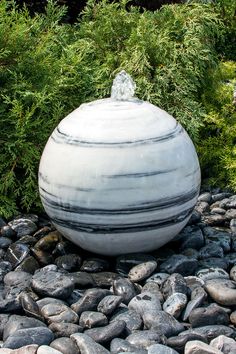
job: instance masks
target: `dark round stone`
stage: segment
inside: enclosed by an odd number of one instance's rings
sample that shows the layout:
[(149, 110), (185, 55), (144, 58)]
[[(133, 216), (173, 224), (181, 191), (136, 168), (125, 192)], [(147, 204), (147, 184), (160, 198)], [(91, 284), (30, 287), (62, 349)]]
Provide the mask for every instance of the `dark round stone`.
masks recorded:
[(5, 249), (6, 249), (12, 244), (12, 240), (10, 238), (4, 237), (0, 237), (0, 248)]
[(67, 254), (69, 255), (64, 255), (60, 256), (55, 259), (55, 264), (59, 267), (57, 268), (63, 269), (70, 272), (70, 271), (74, 271), (79, 269), (82, 261), (80, 256), (76, 254)]
[(156, 261), (156, 258), (151, 255), (142, 253), (134, 253), (130, 254), (122, 255), (116, 258), (116, 272), (122, 275), (127, 276), (130, 270), (130, 269), (139, 264), (142, 263), (150, 261)]
[(221, 307), (216, 304), (213, 303), (206, 307), (200, 307), (195, 309), (190, 313), (189, 317), (189, 321), (193, 328), (194, 327), (200, 327), (206, 325), (228, 325), (229, 323), (229, 317), (227, 313)]
[(14, 243), (10, 245), (6, 253), (6, 260), (7, 260), (11, 263), (13, 267), (15, 267), (21, 263), (28, 255), (30, 251), (30, 250), (27, 245), (18, 243)]
[(114, 280), (112, 287), (113, 288), (113, 292), (114, 294), (122, 297), (122, 302), (126, 304), (128, 304), (133, 297), (136, 296), (136, 291), (132, 282), (129, 280), (125, 278), (119, 277), (118, 279)]
[(87, 258), (83, 263), (81, 267), (81, 270), (87, 272), (100, 272), (105, 271), (109, 269), (109, 263), (107, 260), (99, 258)]
[(160, 265), (160, 271), (162, 272), (166, 272), (170, 274), (177, 273), (179, 273), (184, 276), (190, 275), (194, 274), (194, 273), (198, 266), (198, 262), (196, 259), (187, 257), (187, 256), (182, 255), (178, 254), (180, 255), (174, 255)]

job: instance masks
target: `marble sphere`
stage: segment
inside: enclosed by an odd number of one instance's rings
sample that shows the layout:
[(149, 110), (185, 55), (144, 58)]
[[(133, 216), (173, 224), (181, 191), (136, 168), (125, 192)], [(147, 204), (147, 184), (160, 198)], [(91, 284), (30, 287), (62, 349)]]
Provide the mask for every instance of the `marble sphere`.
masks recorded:
[(160, 247), (175, 237), (188, 222), (199, 195), (200, 183), (200, 171), (198, 159), (193, 143), (184, 129), (171, 115), (156, 106), (133, 97), (135, 85), (129, 75), (122, 71), (114, 81), (111, 98), (102, 99), (83, 104), (63, 119), (50, 136), (42, 155), (39, 170), (39, 187), (41, 199), (46, 212), (57, 229), (67, 238), (84, 249), (100, 254), (109, 255), (150, 251)]

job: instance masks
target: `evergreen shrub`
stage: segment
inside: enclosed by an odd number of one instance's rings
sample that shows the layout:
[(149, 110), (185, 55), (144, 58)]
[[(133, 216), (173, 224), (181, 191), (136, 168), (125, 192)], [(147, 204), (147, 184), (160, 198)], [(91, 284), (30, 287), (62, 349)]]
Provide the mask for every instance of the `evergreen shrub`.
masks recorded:
[(211, 5), (201, 4), (166, 5), (156, 12), (140, 11), (135, 7), (131, 7), (127, 11), (127, 0), (111, 4), (104, 0), (98, 2), (89, 0), (79, 22), (73, 26), (60, 23), (66, 11), (64, 7), (59, 7), (50, 0), (45, 13), (30, 17), (26, 8), (19, 10), (13, 1), (1, 0), (0, 5), (0, 197), (0, 214), (7, 217), (15, 213), (20, 209), (40, 208), (37, 184), (37, 174), (40, 155), (49, 136), (54, 128), (64, 116), (84, 102), (103, 97), (109, 96), (112, 80), (117, 72), (124, 69), (132, 75), (137, 85), (137, 96), (161, 107), (176, 117), (184, 126), (195, 141), (205, 112), (201, 100), (201, 94), (205, 86), (209, 70), (217, 66), (218, 60), (214, 44), (222, 35), (222, 24), (217, 13)]

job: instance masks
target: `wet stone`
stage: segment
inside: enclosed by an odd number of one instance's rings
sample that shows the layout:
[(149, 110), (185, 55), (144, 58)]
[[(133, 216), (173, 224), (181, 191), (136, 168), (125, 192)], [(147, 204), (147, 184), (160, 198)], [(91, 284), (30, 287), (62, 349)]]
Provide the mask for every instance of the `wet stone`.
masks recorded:
[(133, 310), (124, 310), (126, 311), (121, 310), (119, 311), (111, 317), (110, 322), (121, 320), (125, 322), (126, 324), (126, 326), (124, 332), (127, 336), (134, 332), (134, 331), (138, 330), (142, 327), (143, 323), (142, 319), (140, 315), (140, 314)]
[(39, 264), (34, 257), (30, 256), (27, 256), (16, 268), (16, 270), (24, 271), (30, 273), (30, 274), (34, 274), (36, 270), (38, 270), (40, 266)]
[(12, 270), (12, 264), (10, 262), (6, 261), (1, 261), (0, 264), (0, 282), (2, 282), (4, 278), (5, 275)]
[(34, 233), (37, 229), (37, 226), (34, 221), (31, 220), (27, 218), (18, 218), (20, 219), (16, 219), (10, 222), (9, 221), (9, 226), (17, 233), (17, 237), (19, 238), (26, 235), (30, 235)]
[(108, 320), (106, 316), (102, 313), (101, 312), (89, 311), (85, 311), (80, 315), (79, 325), (84, 328), (91, 328), (95, 327), (104, 326), (108, 324)]
[(145, 292), (149, 292), (155, 295), (159, 298), (160, 302), (163, 303), (164, 301), (164, 299), (161, 290), (160, 292), (160, 288), (159, 286), (156, 282), (152, 282), (150, 281), (146, 283), (142, 288), (142, 289), (141, 293)]
[(144, 292), (136, 296), (129, 302), (128, 306), (129, 310), (133, 310), (140, 314), (142, 318), (146, 328), (150, 329), (156, 321), (156, 317), (159, 312), (161, 309), (161, 305), (158, 297), (154, 294), (148, 292)]
[(87, 258), (83, 263), (81, 267), (81, 271), (90, 272), (100, 272), (105, 271), (109, 269), (109, 262), (106, 260), (99, 258)]
[(231, 306), (236, 305), (236, 284), (230, 280), (226, 279), (213, 279), (208, 281), (207, 281), (205, 285), (206, 290), (213, 300), (220, 304), (220, 305), (227, 306)]
[(184, 228), (180, 234), (180, 236), (179, 240), (181, 243), (181, 250), (184, 250), (188, 248), (192, 248), (197, 250), (204, 246), (205, 240), (204, 241), (204, 236), (201, 229), (197, 226), (188, 226)]
[(179, 352), (180, 353), (182, 353), (187, 342), (194, 340), (199, 340), (204, 343), (207, 343), (207, 340), (204, 335), (202, 335), (194, 333), (188, 333), (184, 335), (180, 335), (168, 338), (166, 341), (166, 345), (173, 348)]
[(76, 333), (72, 335), (71, 334), (71, 339), (75, 342), (79, 349), (82, 354), (109, 354), (110, 352), (101, 345), (97, 343), (89, 336), (83, 333)]
[(110, 350), (112, 354), (117, 354), (125, 352), (130, 352), (140, 354), (146, 354), (147, 352), (146, 350), (137, 348), (137, 347), (129, 343), (127, 340), (118, 338), (115, 338), (111, 341), (110, 346)]
[(210, 257), (206, 259), (204, 259), (199, 261), (199, 266), (202, 268), (220, 268), (224, 270), (227, 270), (229, 266), (229, 264), (228, 260), (224, 257), (225, 258)]
[(50, 347), (60, 351), (61, 353), (66, 354), (78, 354), (78, 348), (73, 340), (67, 337), (63, 337), (61, 338), (55, 339), (55, 340), (51, 342)]
[(120, 304), (122, 302), (122, 298), (121, 296), (113, 295), (107, 295), (100, 301), (97, 307), (97, 310), (102, 313), (106, 315), (111, 315), (114, 311)]
[(105, 296), (110, 295), (110, 291), (105, 289), (92, 288), (87, 290), (86, 290), (83, 296), (75, 303), (71, 305), (72, 310), (76, 312), (79, 316), (82, 312), (87, 311), (94, 311), (96, 310), (99, 303)]
[(176, 335), (183, 331), (184, 331), (184, 326), (174, 318), (174, 317), (167, 313), (163, 311), (159, 311), (156, 315), (155, 321), (153, 321), (152, 325), (152, 329), (156, 329), (157, 330), (159, 334), (164, 335), (167, 337), (175, 336)]
[(220, 335), (224, 335), (226, 336), (234, 339), (236, 335), (236, 333), (235, 329), (232, 328), (227, 326), (221, 325), (208, 325), (210, 326), (205, 326), (194, 328), (182, 332), (178, 335), (180, 336), (188, 334), (198, 334), (205, 337), (207, 340), (209, 342)]
[[(215, 243), (221, 247), (222, 247), (223, 251), (225, 252), (229, 252), (231, 248), (231, 236), (228, 232), (215, 230), (216, 229), (212, 229), (210, 233), (207, 235), (206, 240), (206, 244), (211, 243)], [(204, 229), (204, 232), (206, 232), (206, 229)]]
[(197, 340), (193, 341), (191, 341), (186, 343), (185, 350), (185, 354), (222, 354), (222, 352), (214, 348), (207, 344)]
[(3, 348), (7, 348), (16, 349), (26, 345), (33, 344), (43, 345), (44, 344), (50, 344), (51, 342), (54, 338), (52, 331), (46, 327), (36, 327), (32, 328), (25, 328), (17, 330), (4, 341)]
[(190, 314), (189, 319), (190, 324), (191, 323), (192, 327), (200, 327), (206, 325), (228, 325), (229, 323), (229, 317), (227, 313), (219, 306), (218, 305), (213, 303), (206, 307), (200, 307), (193, 310)]
[(157, 266), (157, 262), (155, 261), (149, 261), (147, 262), (141, 263), (131, 268), (131, 269), (128, 274), (128, 278), (133, 282), (139, 282), (149, 277), (155, 270)]
[(41, 265), (45, 266), (49, 265), (53, 263), (53, 257), (49, 252), (43, 251), (39, 249), (35, 249), (34, 246), (32, 249), (31, 247), (31, 252), (36, 259)]
[(60, 322), (77, 323), (79, 319), (78, 315), (72, 310), (67, 306), (63, 304), (47, 304), (41, 308), (41, 312), (42, 316), (46, 319), (49, 324), (53, 322)]
[(181, 274), (175, 273), (169, 276), (163, 284), (161, 289), (164, 297), (166, 299), (170, 296), (175, 293), (182, 293), (186, 295), (188, 294), (188, 288), (186, 282), (184, 278)]
[(142, 331), (136, 331), (128, 336), (126, 339), (129, 343), (138, 348), (145, 349), (154, 344), (160, 343), (161, 341), (161, 337), (156, 330), (144, 330)]
[(19, 243), (27, 245), (29, 247), (30, 247), (34, 246), (37, 240), (35, 239), (36, 238), (30, 235), (26, 235), (24, 236), (23, 236), (16, 241), (16, 243)]
[(41, 269), (41, 270), (34, 274), (32, 278), (32, 283), (31, 283), (33, 290), (37, 293), (42, 296), (52, 296), (58, 298), (64, 299), (70, 296), (74, 288), (74, 285), (71, 279), (67, 276), (61, 273), (54, 271), (49, 271)]
[(6, 249), (12, 244), (12, 240), (10, 238), (4, 237), (0, 237), (0, 248), (2, 249)]
[(155, 344), (148, 347), (148, 354), (178, 354), (178, 352), (177, 351), (173, 349), (168, 347), (168, 346), (160, 344)]
[(122, 302), (126, 304), (128, 304), (133, 297), (136, 296), (136, 292), (133, 283), (129, 280), (125, 278), (121, 278), (121, 277), (115, 280), (114, 281), (112, 287), (114, 295), (121, 296), (122, 298)]
[(48, 251), (52, 251), (55, 247), (57, 243), (61, 240), (61, 234), (57, 231), (52, 231), (45, 236), (41, 238), (40, 239), (35, 245), (35, 249), (48, 252)]
[(46, 305), (51, 304), (67, 304), (62, 300), (58, 299), (49, 297), (45, 297), (37, 301), (37, 304), (40, 310)]
[(130, 254), (122, 255), (116, 258), (116, 272), (122, 275), (127, 276), (130, 270), (135, 266), (139, 264), (151, 261), (156, 261), (155, 257), (152, 256), (148, 254), (138, 253), (134, 253)]
[(3, 331), (3, 340), (5, 341), (8, 337), (12, 335), (17, 331), (21, 329), (29, 328), (42, 327), (46, 327), (46, 326), (42, 321), (24, 316), (16, 315), (11, 315)]
[(194, 273), (198, 266), (198, 263), (196, 259), (187, 257), (179, 254), (180, 255), (174, 255), (160, 265), (160, 271), (162, 272), (166, 272), (170, 274), (177, 273), (179, 273), (184, 276), (190, 275)]
[(3, 226), (1, 229), (1, 235), (2, 237), (6, 237), (11, 239), (12, 238), (16, 235), (16, 233), (8, 224), (7, 226)]
[(94, 287), (96, 284), (92, 276), (89, 274), (88, 273), (79, 271), (80, 272), (74, 272), (69, 274), (70, 279), (73, 281), (75, 288), (87, 288)]
[(162, 285), (169, 276), (170, 276), (169, 273), (165, 273), (157, 272), (159, 273), (155, 273), (150, 277), (146, 280), (146, 283), (150, 282), (154, 282), (160, 286), (162, 286)]
[(163, 306), (163, 310), (176, 318), (178, 318), (185, 307), (187, 303), (188, 300), (186, 295), (182, 293), (175, 293), (168, 297), (167, 299), (164, 303)]
[(69, 271), (74, 271), (79, 269), (82, 261), (80, 256), (75, 254), (70, 254), (66, 255), (63, 255), (55, 259), (55, 264), (59, 267), (57, 268), (61, 269), (71, 272)]
[(111, 272), (100, 272), (96, 273), (89, 273), (91, 274), (96, 286), (102, 288), (110, 288), (112, 285), (114, 280), (115, 281), (118, 277), (119, 279), (119, 275), (117, 273)]
[(21, 292), (20, 296), (20, 300), (22, 308), (27, 316), (36, 318), (40, 320), (44, 320), (43, 319), (41, 315), (40, 312), (38, 305), (30, 295), (26, 292)]
[(9, 246), (9, 247), (6, 254), (6, 260), (10, 262), (11, 263), (13, 267), (15, 267), (21, 263), (28, 255), (30, 251), (28, 247), (26, 245), (18, 243), (14, 243)]
[(225, 354), (231, 354), (236, 353), (236, 343), (234, 339), (226, 337), (227, 336), (221, 335), (211, 341), (210, 344), (213, 348), (217, 349)]
[(63, 323), (54, 322), (49, 325), (49, 329), (54, 333), (54, 335), (56, 338), (61, 337), (70, 337), (72, 334), (82, 332), (83, 330), (84, 329), (80, 326), (76, 324), (71, 323), (67, 323), (63, 322)]
[(118, 337), (119, 337), (124, 330), (125, 328), (125, 322), (121, 320), (116, 320), (118, 321), (114, 321), (107, 325), (108, 326), (94, 328), (86, 330), (84, 333), (91, 337), (95, 342), (99, 343), (103, 343), (110, 342), (113, 338)]
[(220, 268), (203, 268), (196, 272), (196, 276), (203, 280), (205, 282), (209, 280), (216, 279), (229, 279), (229, 277), (228, 273), (224, 270)]
[(205, 259), (211, 257), (217, 257), (221, 258), (224, 257), (224, 252), (221, 246), (217, 244), (213, 243), (210, 243), (203, 247), (199, 250), (199, 259)]

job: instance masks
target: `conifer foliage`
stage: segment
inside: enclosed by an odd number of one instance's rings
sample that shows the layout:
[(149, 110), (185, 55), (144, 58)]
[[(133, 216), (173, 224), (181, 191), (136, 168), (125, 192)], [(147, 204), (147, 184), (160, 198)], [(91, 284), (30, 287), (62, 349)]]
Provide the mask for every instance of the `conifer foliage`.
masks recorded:
[(178, 5), (166, 5), (156, 12), (140, 11), (135, 7), (127, 7), (127, 1), (123, 0), (117, 3), (110, 3), (104, 0), (99, 1), (89, 0), (79, 22), (74, 25), (62, 24), (61, 20), (66, 13), (66, 9), (49, 0), (45, 14), (39, 14), (31, 17), (26, 8), (19, 10), (13, 1), (1, 0), (0, 5), (0, 192), (0, 214), (8, 217), (19, 209), (40, 208), (37, 183), (37, 174), (40, 155), (49, 136), (61, 119), (82, 103), (109, 96), (112, 80), (117, 72), (124, 69), (131, 74), (137, 85), (137, 96), (161, 107), (176, 117), (187, 130), (195, 142), (206, 110), (201, 102), (201, 95), (206, 83), (206, 78), (210, 70), (216, 67), (218, 63), (215, 47), (215, 43), (221, 39), (223, 26), (218, 14), (210, 4), (193, 3)]

